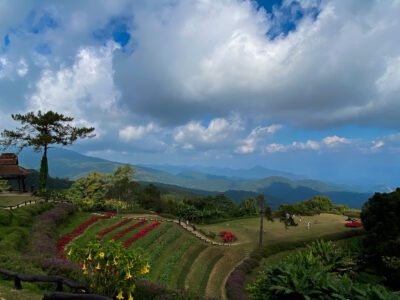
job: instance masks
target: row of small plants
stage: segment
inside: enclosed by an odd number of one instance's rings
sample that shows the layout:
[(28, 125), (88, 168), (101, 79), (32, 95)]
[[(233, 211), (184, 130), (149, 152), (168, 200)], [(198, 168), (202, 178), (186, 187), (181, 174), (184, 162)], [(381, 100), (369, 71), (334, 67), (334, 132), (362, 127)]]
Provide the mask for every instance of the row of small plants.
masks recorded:
[(132, 231), (140, 227), (146, 223), (146, 220), (141, 220), (133, 225), (126, 228), (120, 231), (113, 236), (112, 239), (117, 240), (121, 239), (123, 236)]
[(191, 251), (177, 278), (177, 288), (181, 289), (185, 288), (185, 282), (187, 275), (188, 275), (193, 264), (196, 259), (207, 247), (205, 244), (200, 244), (192, 251)]
[(116, 214), (112, 213), (105, 213), (105, 214), (93, 216), (88, 220), (82, 223), (76, 228), (72, 231), (61, 238), (57, 243), (57, 251), (60, 256), (62, 256), (64, 252), (65, 246), (67, 245), (74, 239), (80, 235), (91, 225), (97, 222), (98, 220), (103, 219), (108, 219), (114, 216)]
[(146, 237), (146, 239), (137, 241), (137, 243), (135, 244), (144, 249), (146, 249), (158, 239), (166, 233), (173, 225), (168, 223), (163, 226), (156, 231), (153, 231), (149, 233)]
[(151, 259), (152, 261), (156, 261), (160, 255), (164, 252), (168, 245), (179, 238), (182, 234), (183, 233), (179, 231), (175, 231), (170, 235), (169, 235), (164, 239), (157, 243), (157, 244), (153, 249), (151, 252)]
[(127, 239), (123, 244), (125, 248), (127, 248), (136, 240), (146, 235), (148, 232), (153, 230), (161, 224), (161, 222), (157, 221), (155, 221), (138, 233), (134, 235), (134, 236)]
[(99, 240), (112, 231), (121, 227), (131, 221), (132, 219), (127, 218), (118, 223), (103, 230), (101, 230), (96, 238), (97, 239)]
[(200, 283), (198, 291), (199, 294), (205, 294), (210, 275), (216, 264), (223, 256), (223, 254), (222, 253), (215, 256), (210, 260), (208, 264), (205, 272)]
[(191, 238), (181, 245), (174, 254), (174, 255), (170, 256), (163, 266), (162, 272), (160, 274), (158, 282), (165, 285), (167, 285), (170, 280), (172, 272), (175, 270), (177, 263), (182, 257), (189, 248), (195, 241), (195, 240)]

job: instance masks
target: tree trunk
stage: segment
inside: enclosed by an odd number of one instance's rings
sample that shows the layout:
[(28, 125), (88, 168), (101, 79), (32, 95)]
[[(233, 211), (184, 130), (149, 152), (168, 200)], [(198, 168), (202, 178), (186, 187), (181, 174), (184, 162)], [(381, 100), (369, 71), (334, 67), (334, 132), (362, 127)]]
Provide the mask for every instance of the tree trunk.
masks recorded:
[(45, 191), (47, 186), (48, 170), (47, 151), (47, 145), (44, 146), (44, 151), (43, 156), (41, 162), (39, 178), (39, 191), (43, 192), (44, 191)]
[(260, 214), (260, 222), (259, 239), (259, 246), (260, 250), (262, 248), (263, 238), (263, 224), (264, 214), (264, 210), (262, 207)]

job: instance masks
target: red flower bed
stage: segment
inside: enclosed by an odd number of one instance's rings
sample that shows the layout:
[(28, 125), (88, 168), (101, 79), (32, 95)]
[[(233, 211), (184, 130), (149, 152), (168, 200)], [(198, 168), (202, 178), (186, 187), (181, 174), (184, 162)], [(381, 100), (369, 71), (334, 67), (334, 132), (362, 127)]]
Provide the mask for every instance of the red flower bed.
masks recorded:
[(123, 236), (129, 232), (135, 229), (136, 228), (141, 226), (146, 223), (146, 219), (142, 220), (129, 227), (124, 229), (113, 236), (112, 239), (117, 240), (118, 240)]
[(222, 238), (225, 243), (228, 242), (233, 242), (237, 240), (236, 236), (231, 232), (229, 231), (221, 231), (220, 233), (220, 237), (222, 237)]
[(155, 228), (161, 224), (159, 221), (156, 221), (151, 224), (138, 233), (132, 237), (128, 239), (124, 242), (124, 247), (127, 248), (136, 240), (141, 237), (147, 234), (147, 233)]
[(96, 239), (100, 239), (104, 237), (105, 235), (114, 230), (126, 224), (132, 220), (130, 219), (125, 219), (120, 222), (103, 230), (99, 232), (98, 237), (97, 235)]
[(116, 214), (110, 213), (106, 213), (102, 215), (97, 215), (92, 217), (87, 221), (83, 223), (82, 223), (75, 229), (71, 232), (61, 238), (57, 243), (57, 253), (61, 256), (63, 256), (64, 249), (66, 245), (70, 243), (73, 239), (80, 235), (91, 225), (96, 222), (100, 219), (106, 219), (110, 218)]
[(346, 227), (353, 228), (361, 227), (363, 226), (361, 222), (359, 221), (348, 221), (350, 222), (346, 222), (345, 225)]

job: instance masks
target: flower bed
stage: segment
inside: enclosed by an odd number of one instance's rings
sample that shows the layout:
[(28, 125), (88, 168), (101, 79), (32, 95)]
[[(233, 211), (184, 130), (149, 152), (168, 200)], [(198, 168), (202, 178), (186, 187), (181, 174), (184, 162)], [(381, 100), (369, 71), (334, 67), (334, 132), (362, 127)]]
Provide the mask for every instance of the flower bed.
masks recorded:
[(147, 233), (155, 228), (161, 224), (159, 221), (156, 221), (151, 224), (138, 233), (132, 237), (128, 239), (124, 242), (124, 247), (129, 247), (134, 241), (143, 236), (147, 234)]
[(99, 232), (98, 237), (97, 235), (96, 239), (100, 239), (104, 237), (105, 235), (114, 230), (126, 224), (132, 220), (130, 219), (125, 219), (120, 222), (105, 229)]
[(346, 222), (345, 225), (346, 227), (353, 228), (361, 227), (363, 226), (361, 222), (360, 221), (356, 221), (352, 220), (354, 221)]
[(124, 229), (116, 234), (111, 238), (114, 240), (118, 240), (123, 236), (136, 228), (141, 226), (146, 223), (146, 220), (144, 219), (140, 221), (129, 227)]
[(57, 252), (59, 256), (63, 256), (64, 249), (67, 244), (68, 244), (75, 238), (82, 234), (88, 227), (96, 222), (100, 219), (106, 219), (110, 218), (116, 214), (110, 213), (106, 213), (102, 215), (97, 215), (92, 217), (87, 221), (83, 223), (82, 223), (75, 229), (71, 232), (61, 238), (57, 243)]
[(220, 233), (220, 237), (222, 238), (224, 243), (231, 242), (233, 242), (237, 240), (236, 236), (231, 232), (229, 231), (221, 231)]

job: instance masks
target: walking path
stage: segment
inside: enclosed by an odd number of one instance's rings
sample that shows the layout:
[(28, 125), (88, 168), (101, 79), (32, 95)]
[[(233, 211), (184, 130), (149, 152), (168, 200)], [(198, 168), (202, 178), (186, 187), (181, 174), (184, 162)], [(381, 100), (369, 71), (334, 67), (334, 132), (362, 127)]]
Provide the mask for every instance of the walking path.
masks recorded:
[(192, 226), (188, 225), (182, 221), (170, 219), (162, 218), (155, 218), (150, 216), (148, 217), (131, 217), (134, 219), (139, 219), (137, 220), (145, 219), (151, 221), (171, 222), (176, 223), (176, 224), (181, 226), (181, 227), (205, 242), (211, 244), (211, 245), (224, 246), (232, 246), (239, 245), (239, 243), (222, 243), (214, 241), (205, 236), (199, 232), (195, 230), (194, 230)]

